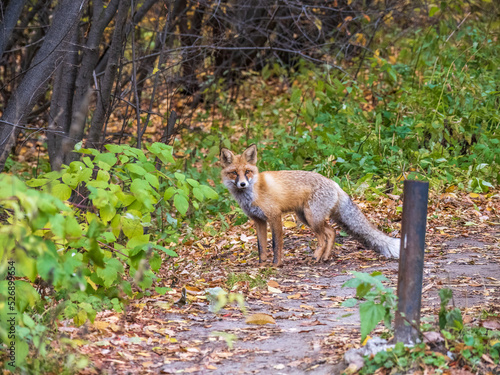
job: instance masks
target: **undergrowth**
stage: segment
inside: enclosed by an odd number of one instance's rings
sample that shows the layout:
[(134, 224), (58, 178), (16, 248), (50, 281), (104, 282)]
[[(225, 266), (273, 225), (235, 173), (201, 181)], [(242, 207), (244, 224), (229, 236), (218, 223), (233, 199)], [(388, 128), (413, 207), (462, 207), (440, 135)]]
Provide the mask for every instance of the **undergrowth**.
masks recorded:
[[(220, 169), (215, 167), (221, 145), (239, 150), (252, 143), (258, 143), (261, 170), (299, 169), (314, 170), (335, 180), (349, 193), (364, 194), (368, 199), (386, 193), (400, 194), (404, 178), (428, 180), (432, 189), (461, 190), (482, 193), (499, 184), (500, 130), (500, 77), (499, 20), (474, 14), (462, 25), (442, 8), (432, 25), (404, 32), (390, 25), (381, 28), (369, 48), (374, 53), (362, 54), (343, 64), (350, 74), (329, 65), (317, 66), (302, 61), (289, 70), (278, 64), (267, 66), (260, 73), (250, 72), (240, 84), (240, 98), (234, 101), (221, 84), (206, 89), (206, 106), (200, 110), (192, 121), (202, 123), (211, 118), (211, 125), (201, 131), (182, 131), (172, 147), (154, 144), (144, 151), (125, 146), (107, 145), (107, 151), (81, 150), (83, 160), (72, 163), (61, 172), (47, 172), (26, 182), (4, 174), (0, 180), (0, 201), (2, 212), (0, 276), (5, 279), (10, 261), (16, 261), (14, 282), (18, 292), (15, 308), (19, 367), (27, 357), (34, 372), (44, 358), (29, 359), (28, 352), (44, 353), (55, 336), (53, 323), (61, 319), (72, 319), (77, 326), (93, 320), (97, 311), (105, 308), (124, 309), (124, 300), (151, 294), (156, 271), (176, 255), (177, 243), (195, 235), (194, 230), (231, 212), (236, 224), (246, 220), (219, 182)], [(251, 286), (265, 286), (267, 275), (231, 274), (228, 280), (229, 289), (240, 281), (248, 281)], [(8, 287), (3, 284), (0, 301), (4, 317), (7, 311)], [(12, 158), (8, 163), (12, 171), (24, 170)], [(0, 330), (1, 341), (8, 343), (8, 331)], [(173, 149), (182, 151), (183, 158), (172, 157)], [(43, 288), (35, 289), (33, 283), (40, 283)]]

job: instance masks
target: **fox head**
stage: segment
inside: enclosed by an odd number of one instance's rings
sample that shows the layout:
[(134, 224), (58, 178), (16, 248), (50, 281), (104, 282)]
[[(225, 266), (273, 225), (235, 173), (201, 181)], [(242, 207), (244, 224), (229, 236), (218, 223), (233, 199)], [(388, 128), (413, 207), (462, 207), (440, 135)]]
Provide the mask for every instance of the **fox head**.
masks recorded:
[(230, 190), (241, 191), (253, 186), (258, 176), (258, 168), (256, 167), (257, 157), (257, 148), (255, 144), (253, 144), (246, 149), (241, 155), (235, 155), (233, 152), (226, 148), (222, 148), (220, 154), (220, 160), (223, 167), (222, 172), (222, 181)]

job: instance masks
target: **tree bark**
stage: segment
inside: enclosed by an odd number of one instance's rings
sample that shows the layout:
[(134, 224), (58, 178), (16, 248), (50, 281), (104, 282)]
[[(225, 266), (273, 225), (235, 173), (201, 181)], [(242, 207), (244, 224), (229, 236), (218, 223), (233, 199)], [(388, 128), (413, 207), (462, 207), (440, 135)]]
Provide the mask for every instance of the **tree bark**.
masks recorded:
[(69, 52), (63, 56), (60, 62), (60, 66), (55, 75), (50, 106), (49, 123), (47, 135), (47, 149), (52, 170), (60, 170), (63, 163), (64, 149), (62, 146), (64, 138), (69, 136), (69, 131), (72, 119), (73, 109), (73, 97), (75, 90), (75, 84), (78, 66), (78, 53), (79, 29), (76, 24), (64, 43), (64, 49)]
[[(16, 25), (26, 1), (26, 0), (14, 0), (9, 2), (5, 11), (4, 16), (0, 25), (0, 60), (9, 40), (12, 33)], [(2, 5), (0, 8), (3, 12)]]
[(120, 58), (122, 54), (124, 43), (125, 28), (130, 2), (121, 1), (119, 5), (110, 49), (110, 53), (108, 62), (102, 83), (100, 87), (97, 91), (96, 109), (93, 116), (86, 146), (93, 148), (99, 148), (100, 146), (103, 126), (110, 108), (110, 103), (111, 93)]
[(63, 156), (63, 163), (68, 164), (77, 159), (80, 155), (71, 152), (76, 144), (83, 139), (85, 128), (85, 122), (88, 112), (88, 106), (93, 78), (93, 72), (99, 61), (99, 44), (105, 29), (115, 15), (119, 4), (121, 0), (111, 0), (105, 8), (101, 0), (94, 0), (93, 5), (92, 23), (85, 46), (82, 52), (81, 63), (75, 83), (75, 89), (72, 106), (73, 110), (69, 133), (72, 137), (64, 139)]
[(5, 163), (8, 157), (16, 143), (17, 138), (22, 129), (26, 124), (26, 119), (38, 100), (44, 93), (48, 84), (49, 80), (56, 67), (56, 63), (65, 52), (59, 48), (61, 44), (80, 17), (83, 8), (87, 0), (73, 1), (75, 0), (62, 0), (54, 15), (52, 24), (39, 51), (37, 53), (29, 69), (23, 78), (19, 86), (10, 98), (0, 120), (0, 171), (4, 169)]

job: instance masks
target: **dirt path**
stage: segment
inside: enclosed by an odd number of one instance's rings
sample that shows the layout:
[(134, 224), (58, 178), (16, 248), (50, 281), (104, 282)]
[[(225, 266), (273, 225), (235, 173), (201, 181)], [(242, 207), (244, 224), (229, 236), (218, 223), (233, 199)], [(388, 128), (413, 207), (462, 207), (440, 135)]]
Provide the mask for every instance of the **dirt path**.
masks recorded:
[[(396, 287), (398, 261), (387, 261), (370, 251), (359, 251), (359, 245), (353, 241), (346, 241), (337, 258), (327, 264), (316, 264), (311, 261), (311, 237), (302, 234), (287, 236), (285, 249), (295, 249), (287, 254), (284, 267), (269, 277), (275, 288), (250, 288), (248, 281), (239, 281), (233, 291), (245, 294), (247, 314), (265, 313), (273, 316), (277, 324), (253, 325), (245, 324), (245, 317), (237, 306), (230, 306), (216, 314), (210, 312), (202, 288), (190, 288), (190, 303), (180, 307), (172, 303), (180, 298), (181, 285), (176, 286), (167, 295), (146, 299), (130, 307), (124, 317), (112, 312), (100, 313), (95, 324), (74, 332), (82, 334), (91, 344), (82, 347), (80, 351), (90, 356), (98, 372), (117, 373), (142, 373), (251, 374), (327, 374), (338, 373), (338, 364), (347, 349), (360, 346), (359, 317), (356, 308), (349, 309), (341, 306), (341, 302), (354, 295), (354, 290), (340, 287), (351, 277), (348, 272), (354, 270), (365, 272), (380, 271), (391, 280), (391, 286)], [(438, 233), (429, 235), (425, 262), (422, 310), (424, 316), (435, 316), (439, 305), (438, 290), (444, 286), (453, 289), (455, 305), (463, 309), (466, 322), (472, 324), (482, 310), (500, 312), (500, 257), (499, 234), (493, 225), (490, 230), (444, 241)], [(226, 277), (230, 272), (258, 277), (259, 268), (254, 259), (238, 266), (228, 267), (215, 261), (198, 274), (188, 276), (208, 287), (216, 285), (220, 277)], [(230, 350), (224, 338), (213, 333), (222, 332), (235, 336)]]

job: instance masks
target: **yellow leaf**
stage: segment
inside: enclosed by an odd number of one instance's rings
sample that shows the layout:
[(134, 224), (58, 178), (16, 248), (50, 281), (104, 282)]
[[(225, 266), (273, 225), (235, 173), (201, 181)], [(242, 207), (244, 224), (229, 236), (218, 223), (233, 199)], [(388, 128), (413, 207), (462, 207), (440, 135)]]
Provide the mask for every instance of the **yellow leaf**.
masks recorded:
[(96, 321), (98, 320), (94, 321), (94, 327), (98, 329), (99, 330), (105, 330), (109, 325), (109, 323), (108, 322), (100, 321)]
[(195, 295), (203, 294), (204, 292), (198, 288), (196, 287), (189, 286), (185, 286), (186, 291), (188, 294)]
[(368, 340), (371, 339), (371, 336), (367, 335), (367, 336), (364, 341), (363, 340), (362, 346), (365, 346), (366, 345)]
[(271, 315), (262, 313), (256, 313), (246, 318), (245, 323), (250, 324), (256, 324), (260, 325), (269, 324), (276, 324), (275, 320), (274, 319)]
[(469, 197), (472, 198), (479, 198), (480, 195), (476, 193), (469, 193)]
[(355, 35), (355, 39), (353, 43), (353, 44), (361, 46), (365, 46), (367, 42), (367, 40), (363, 33), (358, 33)]
[(98, 288), (96, 284), (87, 276), (85, 276), (86, 281), (89, 283), (94, 290), (97, 290)]
[(316, 18), (314, 22), (314, 23), (320, 32), (322, 29), (322, 23), (320, 19)]
[(283, 224), (286, 228), (293, 228), (297, 226), (298, 225), (294, 222), (290, 221), (284, 221)]

